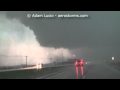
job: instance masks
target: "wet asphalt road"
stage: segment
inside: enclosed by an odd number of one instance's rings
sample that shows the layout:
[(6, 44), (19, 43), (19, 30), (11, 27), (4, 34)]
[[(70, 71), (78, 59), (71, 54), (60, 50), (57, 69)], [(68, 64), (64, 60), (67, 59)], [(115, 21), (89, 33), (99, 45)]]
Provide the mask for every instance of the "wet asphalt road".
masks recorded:
[(114, 68), (111, 66), (103, 62), (104, 63), (100, 62), (98, 63), (92, 63), (86, 64), (83, 66), (76, 67), (73, 65), (70, 66), (69, 69), (65, 70), (62, 72), (52, 75), (49, 76), (49, 75), (46, 77), (42, 79), (120, 79), (120, 71), (118, 69)]

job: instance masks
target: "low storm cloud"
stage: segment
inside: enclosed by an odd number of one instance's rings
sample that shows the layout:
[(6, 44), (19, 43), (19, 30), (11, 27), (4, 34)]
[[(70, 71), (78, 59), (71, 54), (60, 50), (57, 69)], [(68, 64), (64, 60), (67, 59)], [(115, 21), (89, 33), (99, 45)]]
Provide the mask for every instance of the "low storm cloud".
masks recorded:
[[(120, 12), (118, 11), (30, 11), (8, 11), (10, 12), (6, 12), (7, 17), (12, 18), (17, 18), (26, 26), (33, 30), (37, 40), (43, 47), (65, 48), (69, 49), (71, 52), (72, 53), (76, 54), (76, 58), (83, 58), (87, 60), (91, 60), (96, 61), (100, 60), (101, 61), (105, 60), (107, 57), (108, 56), (110, 60), (112, 56), (113, 56), (117, 57), (114, 59), (119, 60), (120, 48), (120, 44), (119, 40), (120, 36), (120, 24), (119, 26), (120, 20)], [(86, 14), (90, 17), (86, 18), (63, 18), (65, 19), (57, 18), (50, 19), (46, 18), (41, 18), (31, 19), (27, 18), (27, 14)]]

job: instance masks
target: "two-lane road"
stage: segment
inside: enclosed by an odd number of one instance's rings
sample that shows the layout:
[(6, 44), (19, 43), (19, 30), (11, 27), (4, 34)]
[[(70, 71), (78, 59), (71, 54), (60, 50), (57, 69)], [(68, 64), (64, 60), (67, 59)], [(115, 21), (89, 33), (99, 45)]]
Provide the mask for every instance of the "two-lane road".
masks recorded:
[(93, 65), (89, 64), (87, 65), (86, 65), (82, 67), (78, 66), (80, 67), (76, 67), (73, 65), (69, 66), (69, 70), (67, 67), (67, 70), (64, 71), (53, 75), (48, 76), (47, 74), (48, 77), (42, 78), (45, 79), (77, 79), (84, 78), (84, 76), (87, 72), (92, 66)]
[(120, 79), (120, 71), (104, 63), (89, 63), (91, 64), (86, 64), (82, 67), (75, 67), (74, 65), (69, 67), (71, 68), (67, 70), (60, 73), (58, 73), (54, 75), (49, 76), (45, 78), (42, 79)]

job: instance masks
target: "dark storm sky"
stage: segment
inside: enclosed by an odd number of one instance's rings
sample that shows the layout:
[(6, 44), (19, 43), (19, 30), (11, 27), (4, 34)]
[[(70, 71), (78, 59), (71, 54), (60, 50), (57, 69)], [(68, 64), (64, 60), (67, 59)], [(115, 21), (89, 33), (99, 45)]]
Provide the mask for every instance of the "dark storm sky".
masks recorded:
[[(9, 11), (8, 13), (7, 11), (7, 16), (11, 18), (19, 18), (25, 25), (30, 27), (34, 32), (37, 37), (37, 39), (40, 43), (43, 46), (48, 47), (50, 46), (58, 48), (61, 47), (72, 49), (74, 49), (74, 52), (78, 52), (75, 54), (81, 53), (81, 50), (83, 51), (81, 55), (82, 56), (84, 57), (84, 52), (85, 52), (86, 52), (88, 57), (91, 57), (91, 52), (93, 56), (94, 55), (97, 55), (96, 58), (103, 56), (105, 59), (106, 55), (113, 55), (119, 57), (120, 51), (120, 12), (118, 11), (72, 11), (37, 11), (39, 12), (35, 11)], [(71, 19), (69, 18), (68, 20), (67, 18), (63, 19), (58, 18), (50, 19), (45, 18), (39, 19), (28, 19), (26, 15), (30, 13), (31, 14), (85, 14), (89, 15), (89, 18)], [(77, 48), (81, 48), (81, 49), (77, 49)]]

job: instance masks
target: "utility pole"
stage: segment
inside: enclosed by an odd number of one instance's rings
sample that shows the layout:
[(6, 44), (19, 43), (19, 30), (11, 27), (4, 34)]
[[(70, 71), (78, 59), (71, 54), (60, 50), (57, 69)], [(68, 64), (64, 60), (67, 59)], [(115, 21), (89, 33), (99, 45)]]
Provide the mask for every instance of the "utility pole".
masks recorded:
[(61, 51), (61, 56), (62, 54), (61, 58), (62, 56), (62, 64), (63, 62), (63, 51)]
[(27, 57), (29, 56), (26, 56), (26, 67), (27, 65)]
[(52, 65), (52, 58), (50, 58), (51, 63)]

